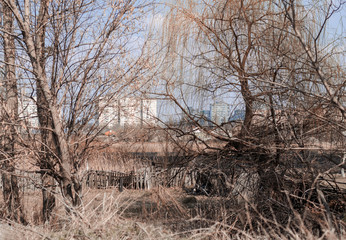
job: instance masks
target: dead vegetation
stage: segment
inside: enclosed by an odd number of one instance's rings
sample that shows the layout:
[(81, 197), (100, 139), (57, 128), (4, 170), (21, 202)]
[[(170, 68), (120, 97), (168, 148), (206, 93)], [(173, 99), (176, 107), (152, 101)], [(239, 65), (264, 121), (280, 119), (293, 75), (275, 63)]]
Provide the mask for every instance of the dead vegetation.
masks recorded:
[[(40, 218), (37, 194), (25, 194), (25, 209), (32, 209), (27, 214), (30, 224), (26, 227), (11, 223), (11, 227), (2, 228), (1, 234), (15, 233), (19, 238), (24, 236), (28, 239), (155, 239), (255, 239), (261, 238), (268, 239), (332, 239), (345, 237), (345, 222), (344, 209), (340, 209), (341, 205), (345, 207), (344, 203), (335, 204), (335, 200), (340, 201), (340, 196), (333, 199), (333, 195), (321, 188), (328, 203), (329, 208), (328, 212), (315, 192), (308, 199), (297, 191), (296, 195), (283, 192), (280, 197), (271, 195), (264, 201), (251, 202), (247, 200), (238, 203), (235, 198), (228, 196), (223, 197), (219, 196), (191, 195), (180, 189), (159, 187), (149, 191), (127, 190), (121, 193), (116, 190), (88, 190), (84, 193), (82, 205), (77, 209), (73, 209), (74, 214), (66, 214), (62, 200), (59, 200), (49, 225), (43, 224)], [(332, 216), (331, 222), (327, 219), (330, 212)], [(268, 195), (267, 191), (260, 194)]]
[[(0, 200), (1, 238), (36, 239), (342, 239), (346, 237), (346, 192), (344, 171), (346, 158), (345, 72), (342, 37), (329, 42), (327, 22), (345, 6), (345, 1), (245, 0), (203, 1), (185, 0), (169, 1), (160, 17), (164, 19), (160, 27), (146, 26), (146, 14), (153, 5), (144, 0), (106, 1), (59, 1), (1, 0), (0, 4), (4, 19), (0, 28), (4, 68), (0, 84), (0, 153), (2, 196)], [(166, 101), (169, 120), (153, 116), (158, 124), (154, 126), (137, 125), (120, 127), (120, 118), (111, 106), (120, 99), (131, 95), (146, 98), (156, 96), (159, 101)], [(144, 168), (154, 169), (157, 184), (148, 191), (115, 181), (119, 186), (89, 188), (83, 185), (87, 171), (118, 171), (122, 173), (136, 172)], [(29, 178), (23, 172), (39, 174), (36, 190), (21, 188), (20, 178)], [(33, 103), (35, 117), (26, 116), (18, 104), (25, 101)], [(215, 104), (220, 100), (227, 101), (225, 112), (210, 108), (208, 116), (206, 106)], [(241, 119), (232, 120), (231, 111), (245, 111)], [(131, 49), (139, 36), (147, 36), (136, 50)], [(193, 172), (194, 182), (183, 179), (186, 172)], [(180, 188), (172, 188), (179, 175)], [(105, 122), (101, 121), (100, 115), (107, 115)], [(36, 125), (29, 122), (36, 117)]]

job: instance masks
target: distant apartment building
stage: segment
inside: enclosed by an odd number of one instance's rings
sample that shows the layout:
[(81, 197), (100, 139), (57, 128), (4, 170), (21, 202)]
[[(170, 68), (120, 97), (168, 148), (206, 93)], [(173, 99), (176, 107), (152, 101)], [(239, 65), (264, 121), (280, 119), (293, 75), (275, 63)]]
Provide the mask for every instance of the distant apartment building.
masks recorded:
[(228, 122), (230, 117), (231, 112), (230, 111), (230, 105), (226, 103), (222, 102), (214, 102), (216, 103), (210, 105), (210, 109), (208, 110), (201, 110), (195, 109), (192, 107), (188, 107), (187, 110), (187, 114), (189, 114), (189, 117), (186, 116), (186, 120), (190, 122), (190, 117), (193, 117), (195, 121), (199, 121), (197, 122), (202, 126), (213, 126), (212, 122), (213, 122), (219, 125), (223, 123)]
[(216, 102), (215, 103), (211, 105), (210, 115), (211, 117), (211, 121), (218, 125), (222, 124), (223, 123), (228, 122), (231, 113), (230, 110), (230, 105), (224, 102), (220, 102)]
[(39, 127), (39, 123), (37, 111), (37, 106), (35, 98), (31, 98), (25, 95), (25, 91), (24, 90), (18, 100), (18, 109), (19, 119), (28, 129), (33, 128), (37, 128)]
[[(18, 96), (18, 118), (19, 122), (22, 127), (23, 132), (25, 132), (28, 130), (31, 132), (36, 132), (37, 128), (39, 127), (39, 123), (37, 111), (37, 106), (36, 101), (34, 97), (29, 97), (25, 94), (25, 90), (26, 90), (25, 86), (20, 86), (21, 93)], [(5, 90), (3, 86), (0, 84), (0, 92), (1, 94), (5, 94)], [(2, 77), (4, 76), (0, 76), (0, 78)], [(0, 70), (1, 72), (1, 67)], [(28, 129), (26, 130), (23, 129)]]
[(233, 114), (230, 116), (229, 121), (243, 121), (245, 118), (245, 110), (241, 109), (237, 109), (235, 110), (234, 110)]
[(201, 112), (200, 110), (200, 115), (199, 124), (202, 126), (210, 126), (211, 115), (211, 111), (209, 110), (202, 110)]
[[(199, 125), (204, 126), (209, 126), (210, 124), (211, 117), (210, 116), (210, 110), (199, 110), (195, 108), (191, 107), (188, 107), (187, 110), (187, 114), (190, 116), (185, 116), (184, 120), (187, 122), (189, 122), (193, 123), (194, 121), (198, 122)], [(192, 117), (193, 119), (193, 120), (191, 119)]]
[(100, 115), (99, 116), (99, 125), (103, 126), (107, 126), (107, 128), (123, 127), (127, 126), (144, 125), (149, 125), (156, 124), (157, 114), (157, 99), (125, 98), (121, 99), (118, 99), (110, 102), (100, 101), (99, 106)]
[[(27, 129), (32, 130), (39, 127), (39, 122), (37, 112), (37, 108), (36, 101), (34, 97), (30, 97), (26, 95), (26, 91), (30, 88), (24, 84), (19, 84), (18, 89), (19, 89), (18, 94), (18, 117), (21, 125)], [(0, 92), (1, 98), (6, 96), (6, 90), (4, 85), (5, 67), (0, 65)]]

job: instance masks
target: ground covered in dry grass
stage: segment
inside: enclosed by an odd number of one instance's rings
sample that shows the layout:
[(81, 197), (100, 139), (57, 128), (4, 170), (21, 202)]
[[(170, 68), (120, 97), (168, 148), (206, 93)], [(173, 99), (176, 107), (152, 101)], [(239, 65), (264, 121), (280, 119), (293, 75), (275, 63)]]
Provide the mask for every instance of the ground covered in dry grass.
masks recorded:
[(194, 223), (190, 219), (192, 214), (197, 215), (196, 211), (198, 202), (202, 202), (207, 197), (199, 196), (189, 196), (180, 189), (157, 188), (150, 191), (126, 190), (121, 193), (116, 190), (88, 190), (84, 195), (82, 207), (75, 209), (73, 214), (67, 214), (61, 198), (59, 203), (49, 224), (40, 223), (41, 220), (39, 215), (40, 209), (39, 203), (40, 193), (35, 193), (27, 194), (24, 198), (24, 203), (27, 210), (26, 215), (31, 224), (24, 226), (11, 222), (3, 222), (0, 232), (0, 239), (199, 239), (207, 237), (210, 233), (211, 229), (208, 228), (204, 229), (200, 228), (194, 229), (189, 226), (189, 230), (185, 229), (184, 223)]
[[(158, 187), (149, 191), (139, 190), (126, 190), (120, 193), (115, 189), (93, 189), (87, 190), (84, 194), (82, 206), (78, 209), (74, 209), (73, 213), (67, 214), (61, 198), (49, 224), (42, 223), (40, 217), (40, 196), (38, 192), (26, 195), (23, 200), (27, 210), (26, 215), (30, 225), (24, 226), (7, 222), (2, 223), (0, 233), (0, 239), (274, 239), (335, 239), (345, 237), (338, 234), (335, 229), (329, 229), (327, 225), (321, 232), (315, 232), (312, 226), (305, 225), (299, 221), (299, 214), (296, 219), (290, 219), (289, 221), (296, 221), (296, 224), (284, 226), (274, 222), (269, 223), (265, 221), (273, 221), (262, 216), (261, 221), (249, 221), (256, 213), (256, 208), (252, 209), (250, 203), (247, 207), (239, 205), (229, 197), (211, 197), (188, 194), (183, 189)], [(281, 211), (282, 209), (271, 209), (271, 211)]]

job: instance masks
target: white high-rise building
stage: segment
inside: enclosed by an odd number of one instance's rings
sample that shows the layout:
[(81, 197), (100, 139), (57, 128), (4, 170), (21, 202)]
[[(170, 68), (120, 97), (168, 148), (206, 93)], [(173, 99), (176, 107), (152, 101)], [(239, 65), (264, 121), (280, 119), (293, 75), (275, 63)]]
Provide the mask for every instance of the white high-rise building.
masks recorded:
[(99, 108), (100, 113), (99, 120), (99, 124), (102, 126), (106, 126), (109, 128), (129, 126), (140, 125), (152, 125), (156, 124), (157, 114), (157, 99), (125, 98), (110, 102), (100, 101)]
[(215, 103), (211, 105), (211, 120), (218, 125), (222, 124), (223, 123), (228, 122), (230, 115), (230, 105), (226, 103), (222, 102), (215, 102)]
[(27, 97), (23, 94), (21, 98), (19, 98), (18, 104), (18, 108), (19, 118), (22, 122), (24, 124), (29, 128), (35, 128), (39, 127), (39, 122), (37, 112), (37, 107), (36, 102), (32, 99)]
[[(20, 84), (19, 86), (19, 90), (20, 94), (18, 96), (18, 114), (19, 120), (21, 125), (31, 131), (32, 129), (40, 127), (39, 126), (39, 122), (37, 112), (37, 108), (36, 101), (34, 97), (29, 97), (25, 94), (28, 89), (25, 84)], [(2, 95), (3, 98), (6, 94), (6, 90), (3, 84), (4, 75), (5, 67), (0, 65), (0, 92), (3, 96)]]

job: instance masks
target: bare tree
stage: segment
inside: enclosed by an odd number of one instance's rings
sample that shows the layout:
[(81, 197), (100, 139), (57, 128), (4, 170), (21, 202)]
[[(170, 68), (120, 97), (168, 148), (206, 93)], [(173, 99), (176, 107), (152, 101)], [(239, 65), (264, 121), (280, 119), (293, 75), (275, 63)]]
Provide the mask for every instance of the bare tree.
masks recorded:
[(54, 205), (54, 199), (49, 188), (53, 183), (52, 178), (58, 182), (62, 193), (68, 205), (78, 206), (81, 202), (82, 174), (79, 170), (91, 149), (100, 146), (96, 144), (92, 144), (104, 127), (98, 124), (98, 118), (103, 109), (100, 105), (100, 101), (111, 103), (124, 92), (128, 93), (139, 88), (131, 88), (136, 84), (140, 86), (146, 70), (146, 60), (142, 57), (141, 46), (146, 43), (144, 37), (140, 33), (141, 26), (140, 21), (144, 15), (140, 11), (151, 4), (138, 1), (66, 1), (56, 2), (44, 1), (34, 2), (27, 0), (23, 1), (4, 1), (4, 5), (10, 9), (14, 16), (17, 29), (18, 62), (28, 78), (21, 80), (31, 83), (32, 101), (36, 101), (40, 126), (41, 146), (37, 153), (41, 173), (43, 177), (44, 219), (48, 221), (50, 210)]
[[(189, 129), (182, 125), (166, 126), (175, 133), (171, 135), (174, 140), (181, 138), (181, 142), (176, 141), (183, 150), (190, 143), (188, 151), (206, 154), (207, 172), (214, 168), (225, 171), (234, 177), (234, 169), (242, 169), (246, 173), (245, 178), (258, 177), (264, 193), (260, 196), (265, 199), (267, 193), (272, 191), (279, 195), (282, 189), (290, 191), (289, 186), (284, 186), (284, 177), (294, 179), (309, 178), (309, 187), (314, 188), (319, 177), (338, 167), (345, 147), (345, 138), (342, 134), (345, 129), (344, 102), (345, 85), (343, 61), (338, 61), (337, 41), (328, 41), (323, 34), (326, 30), (328, 19), (343, 7), (344, 2), (325, 1), (311, 5), (293, 1), (273, 1), (246, 0), (242, 1), (178, 1), (174, 4), (167, 4), (169, 9), (163, 32), (165, 53), (162, 80), (165, 90), (164, 94), (189, 122)], [(202, 124), (200, 120), (206, 117), (201, 114), (190, 111), (189, 107), (204, 101), (204, 107), (218, 97), (226, 101), (235, 108), (240, 104), (244, 105), (245, 115), (241, 121), (226, 121), (219, 123), (214, 119), (209, 120), (209, 125)], [(293, 166), (298, 166), (306, 171), (301, 172)], [(327, 164), (322, 164), (323, 159), (328, 159)], [(214, 139), (216, 144), (211, 143), (208, 139)], [(220, 168), (220, 159), (224, 160)]]
[[(263, 138), (269, 146), (275, 141), (276, 150), (296, 144), (302, 147), (309, 137), (316, 133), (317, 129), (306, 128), (310, 120), (326, 124), (331, 112), (327, 112), (328, 101), (333, 103), (344, 119), (344, 107), (341, 101), (346, 83), (340, 77), (342, 67), (333, 59), (338, 53), (334, 51), (327, 53), (325, 49), (333, 49), (332, 45), (338, 42), (327, 44), (320, 41), (329, 18), (342, 7), (342, 2), (336, 3), (326, 0), (326, 10), (318, 12), (318, 6), (313, 6), (309, 9), (304, 9), (304, 5), (298, 5), (293, 1), (257, 1), (180, 1), (173, 5), (168, 5), (171, 9), (167, 17), (167, 29), (162, 32), (167, 41), (165, 70), (169, 75), (165, 75), (167, 94), (183, 112), (198, 126), (200, 116), (189, 113), (186, 106), (193, 105), (193, 101), (204, 101), (198, 98), (190, 99), (188, 97), (202, 91), (210, 98), (205, 100), (206, 103), (219, 94), (233, 105), (242, 102), (245, 107), (245, 114), (240, 131), (237, 135), (228, 134), (223, 126), (217, 126), (222, 134), (208, 133), (221, 140), (229, 142), (228, 146), (244, 145), (263, 146)], [(288, 121), (294, 111), (299, 115), (300, 120), (295, 123)], [(341, 127), (342, 122), (333, 122), (332, 125)], [(203, 126), (199, 126), (203, 131), (208, 132)], [(326, 129), (321, 124), (319, 130)], [(273, 137), (263, 137), (264, 133)], [(241, 101), (237, 100), (237, 96), (241, 96)], [(301, 34), (302, 28), (307, 32)], [(186, 89), (191, 92), (188, 96)]]
[[(233, 100), (239, 93), (245, 106), (245, 116), (239, 134), (231, 139), (229, 136), (223, 139), (227, 142), (232, 141), (236, 145), (243, 141), (252, 142), (254, 138), (251, 128), (257, 106), (264, 103), (265, 96), (275, 92), (267, 89), (271, 81), (267, 78), (278, 69), (283, 68), (279, 62), (272, 61), (272, 51), (275, 45), (279, 48), (289, 44), (283, 32), (287, 26), (287, 22), (280, 18), (273, 3), (260, 1), (244, 1), (198, 2), (183, 2), (174, 6), (168, 18), (168, 31), (164, 33), (169, 41), (168, 56), (172, 56), (181, 63), (177, 67), (184, 67), (176, 71), (183, 75), (188, 67), (201, 74), (191, 75), (183, 78), (191, 78), (185, 83), (193, 87), (193, 91), (204, 91), (213, 96), (222, 93)], [(279, 61), (283, 62), (283, 56), (278, 55)], [(272, 88), (278, 86), (274, 84)], [(270, 63), (265, 65), (266, 61)]]
[(16, 151), (15, 147), (17, 136), (16, 126), (18, 122), (18, 94), (15, 63), (15, 55), (14, 26), (14, 21), (13, 16), (10, 10), (6, 5), (2, 3), (3, 28), (3, 32), (2, 36), (3, 40), (4, 62), (5, 62), (4, 74), (1, 85), (2, 85), (1, 100), (1, 115), (2, 121), (1, 125), (2, 133), (1, 139), (2, 181), (4, 201), (7, 207), (5, 217), (22, 223), (25, 223), (22, 204), (18, 186), (18, 182), (15, 170)]

